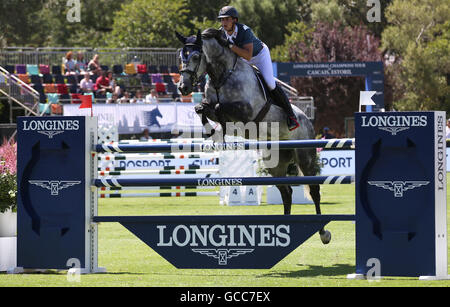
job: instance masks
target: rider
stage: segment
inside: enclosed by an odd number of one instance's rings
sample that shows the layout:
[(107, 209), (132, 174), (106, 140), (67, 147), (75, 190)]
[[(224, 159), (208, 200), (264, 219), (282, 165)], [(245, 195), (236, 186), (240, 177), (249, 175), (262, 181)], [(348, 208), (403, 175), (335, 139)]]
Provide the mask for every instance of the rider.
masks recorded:
[(275, 81), (270, 53), (268, 47), (256, 37), (248, 26), (238, 23), (238, 12), (233, 6), (224, 6), (219, 12), (218, 18), (223, 26), (220, 28), (223, 32), (223, 37), (228, 40), (230, 50), (231, 50), (250, 64), (256, 66), (261, 72), (267, 84), (271, 91), (272, 96), (281, 104), (288, 116), (288, 127), (290, 131), (294, 130), (300, 126), (293, 111), (288, 98), (282, 89)]

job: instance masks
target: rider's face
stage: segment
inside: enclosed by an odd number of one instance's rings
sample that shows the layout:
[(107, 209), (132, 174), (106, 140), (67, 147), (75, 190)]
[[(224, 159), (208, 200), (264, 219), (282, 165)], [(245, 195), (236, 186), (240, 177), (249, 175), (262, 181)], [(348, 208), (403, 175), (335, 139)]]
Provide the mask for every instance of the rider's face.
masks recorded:
[(234, 19), (231, 17), (225, 17), (220, 19), (222, 27), (226, 30), (224, 31), (230, 32), (234, 31)]

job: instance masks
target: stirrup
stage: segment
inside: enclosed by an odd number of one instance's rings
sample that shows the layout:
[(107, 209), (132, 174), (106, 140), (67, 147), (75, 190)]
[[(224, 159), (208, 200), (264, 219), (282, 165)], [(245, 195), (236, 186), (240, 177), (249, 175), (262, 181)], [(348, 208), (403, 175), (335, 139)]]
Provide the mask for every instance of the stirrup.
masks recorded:
[(289, 116), (287, 122), (289, 131), (292, 131), (298, 128), (299, 126), (300, 128), (300, 125), (297, 120), (296, 118), (291, 116), (290, 118)]

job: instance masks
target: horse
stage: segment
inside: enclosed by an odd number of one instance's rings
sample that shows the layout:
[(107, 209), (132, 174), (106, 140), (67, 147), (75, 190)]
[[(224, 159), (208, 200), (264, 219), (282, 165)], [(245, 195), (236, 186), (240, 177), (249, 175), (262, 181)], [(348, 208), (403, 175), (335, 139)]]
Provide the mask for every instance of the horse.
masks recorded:
[[(292, 131), (287, 130), (287, 116), (281, 108), (270, 102), (270, 98), (264, 91), (255, 73), (254, 68), (228, 48), (228, 42), (223, 38), (220, 30), (209, 28), (202, 32), (198, 31), (197, 35), (186, 37), (176, 32), (176, 36), (184, 45), (179, 54), (182, 64), (178, 88), (183, 95), (187, 95), (192, 92), (205, 73), (210, 77), (205, 86), (206, 101), (196, 107), (196, 111), (202, 119), (205, 128), (210, 129), (207, 118), (219, 123), (222, 127), (222, 133), (227, 134), (226, 127), (227, 122), (246, 124), (250, 122), (264, 123), (268, 125), (275, 123), (279, 124), (278, 140), (291, 140), (314, 139), (315, 135), (312, 123), (300, 109), (293, 105), (293, 109), (299, 123), (300, 127)], [(314, 176), (320, 173), (320, 167), (316, 149), (312, 148), (300, 149), (280, 150), (278, 164), (274, 167), (268, 167), (267, 171), (274, 177), (283, 177), (287, 176), (289, 166), (294, 163), (300, 175)], [(276, 185), (281, 194), (285, 215), (290, 215), (292, 202), (292, 187), (287, 185)], [(320, 185), (309, 185), (309, 193), (315, 205), (316, 214), (321, 215), (320, 202)], [(332, 233), (322, 228), (319, 232), (321, 240), (324, 244), (330, 243)], [(269, 141), (275, 137), (267, 130), (265, 135)], [(262, 133), (257, 132), (257, 137), (260, 141)], [(267, 112), (262, 112), (265, 108)]]

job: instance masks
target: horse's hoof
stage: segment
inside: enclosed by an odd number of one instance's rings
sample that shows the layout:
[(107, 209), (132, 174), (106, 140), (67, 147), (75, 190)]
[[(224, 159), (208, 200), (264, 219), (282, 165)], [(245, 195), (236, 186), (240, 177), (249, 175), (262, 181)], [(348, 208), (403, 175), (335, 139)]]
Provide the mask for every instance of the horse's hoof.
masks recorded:
[(331, 240), (331, 233), (327, 230), (323, 230), (319, 232), (321, 240), (323, 244), (328, 244)]

